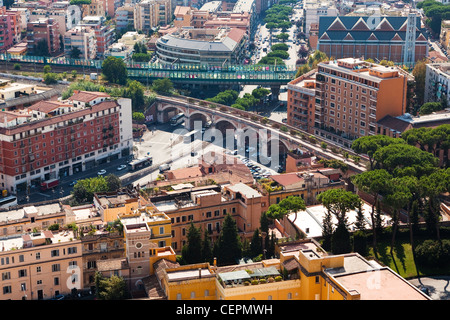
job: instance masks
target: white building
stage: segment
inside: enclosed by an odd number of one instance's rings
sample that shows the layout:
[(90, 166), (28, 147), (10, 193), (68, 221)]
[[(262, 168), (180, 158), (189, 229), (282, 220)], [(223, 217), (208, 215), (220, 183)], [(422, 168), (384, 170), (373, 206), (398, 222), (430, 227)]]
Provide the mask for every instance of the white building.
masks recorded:
[(439, 102), (443, 98), (447, 100), (447, 103), (450, 103), (449, 97), (450, 91), (450, 63), (444, 63), (440, 64), (426, 64), (426, 70), (425, 91), (424, 102)]
[(319, 2), (315, 1), (307, 0), (304, 5), (305, 30), (305, 33), (308, 37), (311, 25), (312, 24), (319, 24), (319, 16), (338, 16), (339, 12), (334, 2), (328, 1), (323, 1)]
[(78, 59), (86, 59), (90, 60), (95, 59), (97, 52), (97, 48), (96, 37), (94, 29), (88, 27), (76, 26), (69, 30), (64, 34), (64, 44), (65, 52), (69, 55), (74, 48), (77, 48), (81, 53)]

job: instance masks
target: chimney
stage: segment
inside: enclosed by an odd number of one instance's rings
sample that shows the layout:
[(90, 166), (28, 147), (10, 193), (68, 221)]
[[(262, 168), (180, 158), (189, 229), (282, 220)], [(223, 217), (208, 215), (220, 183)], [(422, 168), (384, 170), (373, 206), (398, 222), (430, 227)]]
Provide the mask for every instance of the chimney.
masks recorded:
[(201, 279), (201, 268), (198, 268), (199, 275), (199, 279)]

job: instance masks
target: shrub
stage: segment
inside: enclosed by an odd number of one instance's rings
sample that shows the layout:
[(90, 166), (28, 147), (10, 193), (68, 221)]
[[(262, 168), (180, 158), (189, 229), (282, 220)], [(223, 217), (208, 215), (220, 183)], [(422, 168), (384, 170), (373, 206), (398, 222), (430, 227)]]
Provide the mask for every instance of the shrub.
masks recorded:
[(251, 281), (251, 284), (254, 285), (258, 285), (259, 283), (260, 282), (256, 279), (255, 279)]
[(15, 71), (16, 70), (20, 70), (21, 68), (20, 64), (16, 63), (15, 63), (13, 67)]
[(288, 128), (285, 126), (281, 126), (280, 129), (281, 131), (286, 132), (288, 131)]
[(276, 282), (278, 282), (282, 280), (282, 277), (280, 276), (276, 276), (275, 279)]
[(415, 248), (416, 259), (418, 264), (425, 267), (432, 267), (438, 265), (447, 265), (450, 261), (450, 239), (444, 239), (441, 244), (436, 240), (426, 240)]
[(56, 231), (59, 230), (59, 225), (60, 224), (56, 223), (51, 225), (48, 227), (48, 230), (52, 231)]

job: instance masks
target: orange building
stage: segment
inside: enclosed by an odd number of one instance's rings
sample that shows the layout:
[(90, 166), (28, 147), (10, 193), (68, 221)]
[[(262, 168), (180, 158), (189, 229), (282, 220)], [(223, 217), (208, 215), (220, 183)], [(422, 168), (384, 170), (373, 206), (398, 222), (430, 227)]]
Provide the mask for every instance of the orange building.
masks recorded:
[(163, 212), (171, 219), (172, 225), (172, 248), (179, 253), (186, 242), (188, 230), (192, 221), (196, 227), (208, 231), (213, 241), (218, 238), (224, 218), (227, 214), (231, 214), (236, 221), (239, 232), (242, 238), (251, 238), (254, 230), (260, 226), (260, 217), (262, 212), (268, 208), (267, 197), (263, 195), (251, 187), (243, 183), (232, 184), (222, 187), (215, 185), (189, 188), (165, 192), (164, 194), (152, 197), (149, 200), (157, 211)]
[[(306, 79), (301, 79), (288, 85), (288, 100), (292, 107), (288, 111), (288, 124), (299, 123), (298, 127), (304, 129), (307, 124), (308, 132), (324, 138), (335, 143), (349, 147), (354, 139), (364, 136), (376, 134), (377, 121), (388, 115), (396, 117), (405, 114), (407, 102), (407, 87), (408, 77), (395, 67), (383, 66), (358, 59), (348, 58), (319, 63), (317, 72), (315, 75), (314, 104), (311, 102), (313, 90), (305, 88)], [(306, 76), (313, 78), (312, 74)]]

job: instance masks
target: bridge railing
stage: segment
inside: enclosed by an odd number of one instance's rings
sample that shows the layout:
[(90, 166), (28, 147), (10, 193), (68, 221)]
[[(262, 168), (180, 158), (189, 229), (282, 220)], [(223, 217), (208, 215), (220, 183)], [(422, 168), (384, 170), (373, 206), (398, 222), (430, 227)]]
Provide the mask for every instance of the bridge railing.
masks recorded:
[[(269, 128), (273, 130), (281, 131), (281, 133), (287, 136), (290, 143), (293, 144), (300, 144), (294, 140), (299, 138), (308, 141), (311, 145), (315, 145), (315, 151), (324, 152), (319, 146), (321, 142), (329, 143), (330, 141), (319, 136), (313, 135), (308, 132), (293, 126), (273, 120), (255, 113), (250, 112), (234, 108), (229, 106), (207, 101), (189, 97), (180, 96), (172, 97), (162, 96), (158, 95), (156, 100), (161, 100), (167, 102), (179, 101), (179, 102), (196, 106), (196, 108), (209, 112), (214, 113), (218, 112), (231, 114), (248, 123), (264, 128)], [(342, 146), (337, 149), (348, 152), (349, 155), (360, 156), (351, 149)], [(312, 135), (315, 139), (309, 139)], [(365, 159), (361, 157), (363, 163)], [(337, 157), (341, 158), (338, 154)]]

